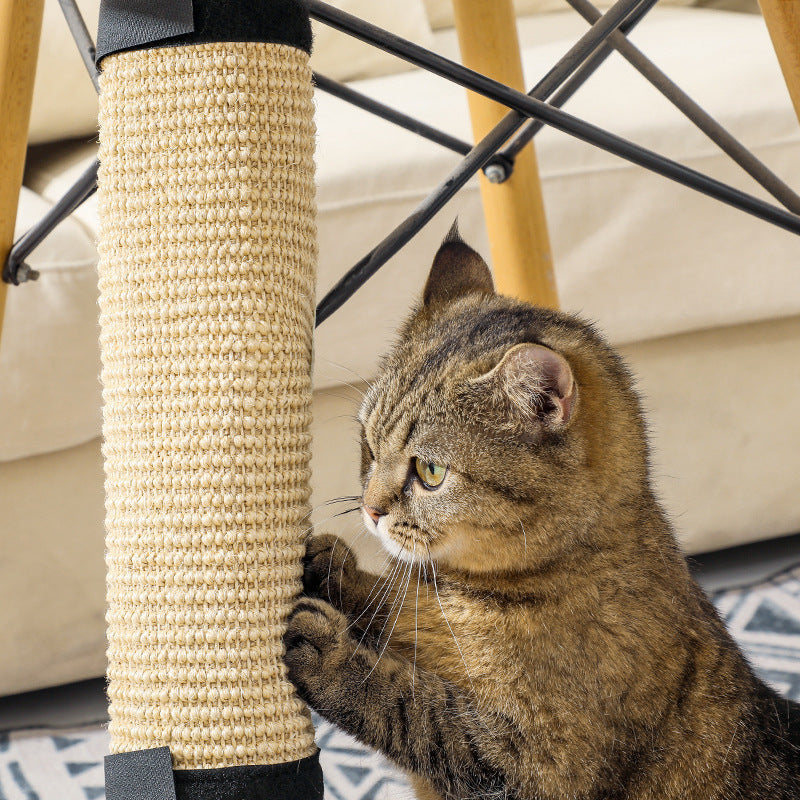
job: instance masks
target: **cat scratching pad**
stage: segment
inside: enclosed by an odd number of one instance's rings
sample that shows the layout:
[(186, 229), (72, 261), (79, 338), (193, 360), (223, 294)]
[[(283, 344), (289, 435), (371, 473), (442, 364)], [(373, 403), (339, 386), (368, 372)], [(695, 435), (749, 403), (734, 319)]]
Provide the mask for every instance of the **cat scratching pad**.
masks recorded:
[(289, 611), (301, 587), (303, 535), (309, 510), (310, 382), (316, 259), (311, 72), (307, 63), (310, 40), (292, 41), (309, 26), (297, 3), (266, 2), (267, 12), (295, 14), (274, 33), (261, 34), (249, 3), (223, 2), (222, 41), (213, 41), (214, 2), (189, 3), (188, 35), (167, 26), (172, 38), (121, 51), (118, 1), (106, 4), (105, 36), (102, 13), (98, 49), (119, 50), (101, 59), (99, 212), (100, 216), (99, 263), (108, 580), (108, 687), (112, 754), (168, 747), (175, 771), (283, 764), (317, 758), (310, 715), (286, 678), (281, 639)]

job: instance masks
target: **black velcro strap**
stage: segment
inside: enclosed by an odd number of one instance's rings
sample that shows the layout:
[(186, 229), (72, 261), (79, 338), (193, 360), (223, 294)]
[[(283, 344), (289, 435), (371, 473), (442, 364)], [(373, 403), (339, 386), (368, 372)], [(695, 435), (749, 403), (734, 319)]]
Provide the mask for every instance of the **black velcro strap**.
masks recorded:
[(106, 800), (176, 800), (176, 795), (170, 751), (168, 747), (150, 749), (110, 755), (105, 757), (105, 776)]
[(322, 800), (324, 792), (323, 778), (318, 753), (298, 761), (271, 765), (240, 766), (211, 769), (173, 770), (169, 748), (163, 747), (113, 755), (105, 757), (106, 800)]
[(312, 36), (308, 11), (305, 0), (102, 0), (98, 25), (96, 60), (98, 64), (106, 56), (117, 52), (158, 47), (219, 42), (265, 42), (290, 45), (311, 53)]

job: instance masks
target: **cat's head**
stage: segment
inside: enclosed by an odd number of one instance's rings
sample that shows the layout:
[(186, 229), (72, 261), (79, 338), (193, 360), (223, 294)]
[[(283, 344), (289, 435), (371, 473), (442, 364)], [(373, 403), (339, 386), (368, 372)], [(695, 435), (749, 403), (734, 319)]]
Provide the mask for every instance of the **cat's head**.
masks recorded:
[(614, 505), (647, 486), (646, 445), (639, 408), (627, 369), (592, 328), (573, 317), (496, 295), (488, 265), (453, 231), (436, 254), (419, 308), (412, 314), (361, 406), (363, 513), (365, 523), (390, 553), (404, 560), (429, 561), (457, 570), (491, 573), (538, 567), (592, 534), (591, 529)]

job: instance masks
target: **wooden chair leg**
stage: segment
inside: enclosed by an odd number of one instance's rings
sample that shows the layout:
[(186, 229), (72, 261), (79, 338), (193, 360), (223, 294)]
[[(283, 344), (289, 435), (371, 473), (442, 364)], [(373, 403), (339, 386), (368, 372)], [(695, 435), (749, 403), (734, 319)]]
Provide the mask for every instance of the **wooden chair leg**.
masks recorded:
[(768, 28), (798, 119), (800, 119), (800, 0), (759, 0), (760, 7)]
[[(18, 201), (24, 166), (29, 122), (43, 10), (43, 0), (3, 0), (0, 4), (0, 110), (0, 222), (0, 265), (4, 264), (13, 242)], [(2, 331), (7, 285), (0, 281), (0, 337)]]
[[(535, 152), (532, 143), (517, 155), (513, 175), (505, 183), (493, 184), (481, 175), (482, 200), (490, 242), (493, 267), (498, 291), (544, 306), (558, 307), (558, 300), (541, 188)], [(525, 90), (514, 11), (511, 0), (453, 0), (453, 4), (462, 58), (464, 65), (515, 88)], [(474, 136), (479, 141), (507, 112), (506, 108), (485, 97), (470, 92), (468, 96)]]

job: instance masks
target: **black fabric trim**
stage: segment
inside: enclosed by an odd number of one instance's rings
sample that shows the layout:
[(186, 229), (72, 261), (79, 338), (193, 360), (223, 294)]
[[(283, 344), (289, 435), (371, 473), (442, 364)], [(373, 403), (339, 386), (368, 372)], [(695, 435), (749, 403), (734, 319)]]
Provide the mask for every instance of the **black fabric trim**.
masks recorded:
[(272, 765), (239, 766), (205, 770), (174, 770), (176, 800), (322, 800), (324, 790), (322, 773), (318, 753), (298, 761)]
[(170, 751), (168, 747), (162, 747), (110, 755), (104, 758), (106, 800), (176, 800), (176, 796)]
[(311, 53), (312, 37), (308, 9), (305, 0), (102, 0), (98, 25), (96, 62), (98, 66), (105, 56), (118, 52), (159, 47), (220, 42), (263, 42), (290, 45)]
[(173, 770), (169, 747), (163, 747), (106, 756), (105, 763), (106, 800), (322, 800), (324, 792), (323, 778), (318, 753), (297, 761), (271, 765), (238, 766), (214, 769)]

